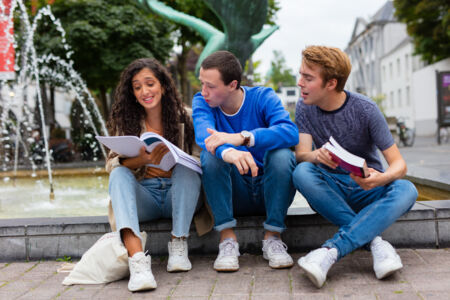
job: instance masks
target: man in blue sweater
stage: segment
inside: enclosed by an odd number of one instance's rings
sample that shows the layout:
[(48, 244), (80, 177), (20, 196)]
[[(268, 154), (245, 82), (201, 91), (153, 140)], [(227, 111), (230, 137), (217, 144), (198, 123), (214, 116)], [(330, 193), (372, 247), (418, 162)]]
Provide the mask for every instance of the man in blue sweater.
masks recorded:
[[(406, 174), (406, 165), (391, 135), (385, 119), (375, 103), (365, 96), (343, 90), (351, 69), (350, 61), (346, 54), (337, 48), (318, 46), (311, 46), (304, 49), (299, 82), (302, 98), (296, 105), (296, 121), (299, 131), (299, 143), (296, 148), (296, 159), (300, 162), (293, 174), (294, 185), (305, 197), (313, 209), (339, 227), (339, 231), (319, 248), (299, 259), (298, 263), (315, 285), (319, 288), (324, 284), (328, 270), (336, 261), (355, 250), (366, 245), (370, 248), (373, 258), (373, 268), (378, 279), (384, 278), (403, 267), (401, 260), (393, 247), (379, 236), (386, 229), (413, 206), (417, 197), (417, 191), (410, 181), (399, 179)], [(364, 158), (369, 168), (369, 176), (365, 178), (350, 174), (333, 161), (328, 150), (321, 147), (329, 140), (331, 135), (343, 148), (354, 154)], [(378, 154), (377, 149), (381, 151), (389, 166), (384, 170)], [(316, 150), (312, 149), (314, 143)]]
[(218, 271), (235, 271), (239, 269), (239, 247), (233, 229), (236, 225), (235, 215), (267, 215), (263, 225), (266, 230), (262, 249), (264, 257), (272, 268), (285, 268), (293, 265), (293, 260), (287, 252), (287, 247), (281, 240), (280, 235), (285, 229), (284, 221), (288, 208), (293, 200), (295, 189), (292, 184), (292, 172), (295, 167), (295, 159), (289, 147), (298, 144), (298, 132), (294, 123), (290, 121), (289, 115), (272, 89), (263, 87), (251, 87), (240, 86), (242, 70), (240, 63), (234, 55), (226, 51), (218, 51), (207, 57), (202, 63), (199, 76), (202, 86), (202, 91), (193, 97), (193, 119), (197, 144), (202, 148), (201, 159), (203, 174), (202, 180), (208, 203), (212, 209), (216, 230), (220, 232), (219, 253), (213, 268)]

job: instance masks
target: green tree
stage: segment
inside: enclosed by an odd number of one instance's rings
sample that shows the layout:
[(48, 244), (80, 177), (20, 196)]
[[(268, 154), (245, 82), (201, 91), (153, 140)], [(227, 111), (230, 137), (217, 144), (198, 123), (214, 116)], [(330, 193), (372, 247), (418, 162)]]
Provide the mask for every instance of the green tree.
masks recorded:
[(251, 57), (246, 63), (244, 70), (245, 77), (250, 77), (249, 82), (244, 82), (245, 86), (251, 83), (258, 85), (259, 84), (263, 84), (263, 78), (260, 72), (257, 71), (257, 69), (260, 65), (261, 64), (261, 60), (253, 61)]
[[(159, 19), (144, 11), (136, 1), (132, 0), (56, 0), (51, 7), (53, 13), (61, 22), (66, 32), (66, 38), (73, 51), (72, 57), (74, 68), (86, 82), (89, 89), (97, 91), (104, 116), (108, 117), (107, 92), (116, 86), (121, 72), (129, 63), (135, 59), (143, 57), (154, 57), (164, 63), (168, 57), (173, 45), (170, 35), (173, 28), (169, 22)], [(63, 58), (65, 50), (61, 46), (61, 38), (54, 26), (45, 20), (35, 38), (38, 55), (53, 53)]]
[(273, 50), (274, 59), (271, 63), (271, 68), (267, 77), (267, 85), (271, 87), (275, 90), (278, 90), (280, 86), (296, 86), (296, 80), (294, 74), (293, 76), (292, 70), (287, 67), (285, 59), (281, 51)]
[(450, 2), (447, 0), (394, 0), (395, 14), (401, 22), (406, 23), (408, 32), (413, 39), (415, 49), (415, 53), (420, 55), (424, 61), (430, 64), (446, 58), (450, 56)]

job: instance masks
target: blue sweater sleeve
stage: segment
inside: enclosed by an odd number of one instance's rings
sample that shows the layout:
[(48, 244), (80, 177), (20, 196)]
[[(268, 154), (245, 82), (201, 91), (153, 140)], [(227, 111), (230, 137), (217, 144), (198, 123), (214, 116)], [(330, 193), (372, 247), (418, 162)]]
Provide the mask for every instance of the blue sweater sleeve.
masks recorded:
[(268, 151), (273, 149), (286, 148), (297, 145), (298, 143), (298, 130), (296, 125), (289, 119), (289, 114), (282, 105), (280, 100), (273, 90), (268, 88), (262, 91), (260, 105), (258, 105), (259, 113), (263, 116), (265, 124), (267, 124), (267, 128), (258, 128), (251, 131), (255, 138), (255, 145), (252, 147), (257, 151)]
[[(193, 115), (192, 113), (195, 134), (195, 138), (196, 142), (202, 149), (206, 150), (205, 143), (205, 139), (211, 135), (207, 132), (207, 128), (217, 130), (216, 125), (215, 118), (212, 110), (209, 106), (204, 100), (203, 96), (199, 92), (194, 96), (192, 105), (193, 111)], [(222, 159), (222, 152), (226, 149), (231, 147), (236, 148), (234, 145), (228, 144), (224, 144), (216, 148), (216, 156)]]

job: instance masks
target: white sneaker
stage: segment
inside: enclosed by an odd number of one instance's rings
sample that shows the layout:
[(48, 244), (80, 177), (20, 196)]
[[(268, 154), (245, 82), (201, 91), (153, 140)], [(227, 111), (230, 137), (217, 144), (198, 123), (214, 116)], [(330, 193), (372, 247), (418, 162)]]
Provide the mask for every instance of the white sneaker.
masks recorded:
[(291, 267), (293, 264), (293, 260), (291, 256), (287, 253), (287, 249), (288, 249), (287, 245), (278, 238), (272, 236), (267, 239), (263, 241), (263, 246), (262, 250), (264, 259), (269, 260), (269, 266), (276, 269), (283, 268)]
[(192, 269), (192, 265), (188, 258), (188, 249), (187, 240), (180, 238), (176, 238), (169, 242), (168, 243), (168, 249), (169, 257), (167, 267), (167, 272), (184, 271), (188, 271)]
[(128, 289), (133, 292), (143, 290), (156, 289), (157, 285), (151, 270), (151, 256), (147, 255), (142, 252), (136, 252), (132, 257), (128, 259), (130, 273), (130, 277), (128, 285)]
[(403, 267), (400, 256), (396, 252), (393, 246), (382, 238), (378, 236), (371, 241), (370, 248), (372, 253), (373, 259), (373, 266), (377, 279), (382, 279), (392, 274)]
[(336, 262), (337, 258), (337, 249), (335, 248), (327, 249), (329, 248), (320, 248), (310, 252), (307, 256), (301, 257), (298, 261), (299, 266), (305, 271), (308, 277), (313, 283), (317, 288), (321, 288), (325, 282), (328, 271), (332, 265)]
[(214, 263), (214, 269), (217, 271), (236, 271), (239, 269), (239, 265), (238, 256), (240, 256), (238, 243), (234, 239), (228, 238), (219, 244), (219, 253)]

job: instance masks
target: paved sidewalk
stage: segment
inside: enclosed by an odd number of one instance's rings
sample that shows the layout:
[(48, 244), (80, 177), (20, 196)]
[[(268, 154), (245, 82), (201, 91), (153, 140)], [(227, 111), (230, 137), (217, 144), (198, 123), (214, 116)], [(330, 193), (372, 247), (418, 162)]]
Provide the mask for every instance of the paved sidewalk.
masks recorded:
[[(369, 252), (361, 250), (347, 256), (332, 267), (325, 285), (322, 289), (315, 288), (297, 265), (290, 269), (280, 270), (271, 270), (261, 255), (244, 254), (240, 259), (240, 271), (233, 273), (218, 273), (211, 268), (215, 257), (211, 256), (199, 256), (191, 257), (193, 268), (189, 273), (167, 273), (165, 269), (167, 262), (165, 258), (153, 258), (152, 268), (159, 287), (155, 291), (132, 293), (127, 290), (127, 279), (103, 285), (86, 285), (64, 286), (60, 284), (67, 273), (56, 273), (57, 268), (63, 263), (54, 261), (0, 263), (0, 299), (131, 299), (314, 299), (450, 299), (450, 249), (399, 249), (398, 251), (403, 260), (404, 268), (389, 278), (381, 281), (377, 280), (372, 269), (372, 259)], [(295, 261), (303, 254), (297, 253), (293, 255)]]

